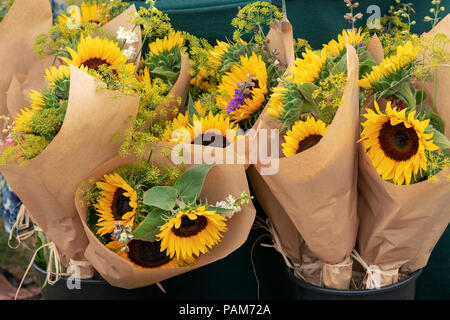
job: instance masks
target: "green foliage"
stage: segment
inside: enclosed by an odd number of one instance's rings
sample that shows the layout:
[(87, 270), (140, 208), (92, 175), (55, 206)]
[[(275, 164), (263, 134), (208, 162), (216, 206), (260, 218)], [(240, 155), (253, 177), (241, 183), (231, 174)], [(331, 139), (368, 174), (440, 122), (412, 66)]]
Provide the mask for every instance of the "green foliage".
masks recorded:
[[(296, 121), (302, 119), (303, 115), (313, 113), (311, 112), (317, 111), (317, 107), (310, 98), (304, 96), (312, 96), (312, 93), (318, 88), (315, 84), (311, 83), (303, 83), (298, 86), (291, 82), (283, 81), (282, 85), (289, 90), (284, 93), (283, 97), (284, 103), (284, 109), (279, 118), (282, 124), (281, 132), (283, 133), (288, 131), (292, 127)], [(299, 87), (303, 87), (300, 91)]]
[(161, 79), (171, 87), (174, 85), (178, 78), (181, 68), (181, 52), (179, 47), (175, 47), (170, 50), (165, 50), (158, 54), (154, 54), (150, 53), (143, 62), (143, 65), (149, 68), (151, 78), (156, 77)]
[(144, 202), (146, 205), (156, 207), (165, 211), (169, 211), (174, 209), (176, 202), (177, 198), (179, 195), (178, 190), (173, 187), (169, 186), (157, 186), (147, 190), (144, 194)]
[(156, 241), (156, 235), (160, 233), (160, 227), (165, 223), (164, 216), (165, 211), (157, 208), (153, 209), (145, 218), (142, 222), (132, 233), (132, 234), (136, 240), (151, 241)]
[(173, 187), (178, 191), (180, 196), (185, 203), (189, 204), (195, 202), (199, 196), (202, 189), (205, 178), (209, 171), (212, 167), (212, 165), (197, 165), (184, 172), (176, 182)]

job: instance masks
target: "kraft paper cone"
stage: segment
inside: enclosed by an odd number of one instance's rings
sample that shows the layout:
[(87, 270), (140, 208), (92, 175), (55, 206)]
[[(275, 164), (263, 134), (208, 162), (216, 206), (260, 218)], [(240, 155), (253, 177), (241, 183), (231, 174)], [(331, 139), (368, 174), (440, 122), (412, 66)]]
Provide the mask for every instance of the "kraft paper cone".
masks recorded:
[(293, 36), (293, 31), (292, 26), (288, 20), (285, 18), (281, 21), (277, 22), (272, 25), (266, 38), (269, 42), (269, 49), (278, 53), (275, 58), (279, 59), (282, 64), (288, 67), (294, 65), (295, 58), (295, 54)]
[(31, 1), (23, 0), (16, 0), (4, 19), (0, 24), (0, 64), (2, 67), (2, 75), (0, 78), (0, 115), (8, 115), (6, 103), (6, 92), (15, 73), (25, 70), (38, 61), (33, 50), (33, 45), (36, 38), (39, 34), (47, 33), (52, 25), (52, 14), (50, 2), (47, 0), (35, 0)]
[(181, 66), (180, 72), (177, 80), (164, 100), (155, 110), (157, 114), (159, 119), (164, 120), (173, 120), (175, 116), (177, 111), (181, 113), (185, 111), (185, 106), (186, 102), (191, 79), (191, 72), (193, 68), (188, 58), (182, 55)]
[[(129, 8), (113, 19), (107, 23), (102, 27), (106, 32), (115, 37), (117, 37), (117, 32), (119, 29), (119, 27), (123, 27), (127, 30), (133, 30), (137, 35), (138, 42), (131, 45), (135, 47), (138, 52), (142, 45), (142, 35), (140, 26), (136, 26), (133, 22), (134, 16), (137, 12), (134, 3)], [(136, 59), (136, 65), (138, 65), (140, 60), (141, 55), (140, 52)], [(125, 50), (127, 47), (124, 47)], [(131, 60), (134, 61), (134, 58)]]
[(381, 41), (380, 40), (377, 36), (376, 34), (375, 34), (370, 41), (368, 45), (367, 49), (369, 53), (374, 59), (377, 63), (381, 63), (381, 62), (384, 58), (384, 52)]
[(22, 109), (30, 104), (29, 95), (32, 89), (36, 90), (40, 90), (42, 87), (47, 86), (48, 81), (45, 78), (45, 70), (51, 66), (54, 59), (53, 57), (48, 57), (48, 58), (36, 61), (27, 69), (13, 75), (13, 76), (6, 95), (7, 97), (6, 104), (8, 112), (12, 122), (20, 111)]
[[(378, 266), (382, 271), (389, 272), (399, 271), (406, 273), (410, 273), (424, 267), (427, 263), (432, 250), (450, 222), (450, 211), (448, 205), (450, 194), (449, 168), (436, 175), (436, 181), (428, 180), (418, 183), (405, 186), (394, 185), (381, 179), (371, 161), (361, 145), (359, 149), (359, 179), (358, 184), (360, 193), (358, 211), (360, 222), (360, 228), (358, 238), (359, 253), (366, 264)], [(441, 66), (438, 73), (438, 95), (436, 101), (437, 112), (443, 119), (446, 125), (446, 135), (449, 139), (448, 125), (450, 125), (449, 96), (448, 89), (450, 85), (450, 69)], [(444, 33), (450, 38), (450, 15), (446, 16), (426, 37), (438, 33)], [(382, 277), (381, 286), (389, 285), (397, 281), (396, 277)], [(429, 97), (433, 97), (434, 91), (434, 83), (427, 83), (425, 89)]]
[[(113, 286), (130, 289), (151, 285), (164, 280), (196, 269), (226, 257), (231, 253), (236, 250), (246, 241), (255, 217), (255, 210), (251, 203), (244, 206), (242, 211), (235, 214), (228, 222), (228, 230), (223, 235), (222, 241), (207, 253), (200, 256), (197, 265), (190, 267), (144, 270), (135, 268), (132, 264), (104, 246), (91, 231), (86, 223), (87, 215), (87, 207), (83, 205), (82, 191), (94, 185), (92, 183), (88, 184), (82, 183), (76, 196), (75, 203), (89, 242), (84, 255), (104, 279)], [(225, 199), (230, 193), (237, 198), (243, 190), (249, 193), (244, 167), (240, 165), (216, 165), (211, 169), (206, 178), (200, 198), (212, 204)], [(97, 182), (106, 174), (124, 165), (133, 163), (139, 160), (135, 156), (123, 157), (117, 156), (96, 169), (86, 177), (90, 182), (93, 177)], [(168, 158), (162, 157), (157, 151), (152, 154), (152, 160), (157, 166), (168, 165), (173, 165)]]
[[(124, 131), (130, 124), (129, 120), (137, 114), (139, 99), (135, 96), (124, 96), (119, 93), (100, 88), (103, 84), (98, 82), (91, 76), (72, 66), (70, 91), (67, 112), (62, 126), (58, 134), (48, 146), (36, 157), (20, 165), (13, 163), (0, 167), (0, 170), (12, 188), (32, 215), (33, 219), (56, 245), (61, 253), (69, 259), (78, 260), (83, 260), (83, 253), (88, 241), (83, 230), (81, 222), (77, 214), (74, 203), (74, 193), (79, 182), (91, 171), (97, 166), (116, 155), (120, 146), (120, 141), (113, 141), (113, 136), (118, 132)], [(2, 146), (0, 152), (4, 152), (7, 146)]]
[[(351, 46), (347, 46), (348, 83), (344, 93), (343, 100), (327, 133), (317, 145), (303, 152), (291, 157), (279, 159), (279, 171), (273, 175), (262, 175), (262, 177), (281, 206), (305, 241), (312, 254), (328, 265), (336, 265), (342, 271), (341, 264), (348, 260), (355, 243), (358, 226), (357, 211), (357, 192), (356, 188), (357, 174), (357, 147), (356, 143), (359, 138), (359, 107), (358, 74), (359, 64), (355, 49)], [(343, 289), (348, 288), (351, 275), (351, 268), (346, 267), (346, 272), (334, 273), (322, 270), (328, 274), (334, 274), (333, 278), (325, 278), (324, 286)], [(262, 121), (267, 128), (280, 128), (280, 123), (264, 113)], [(261, 165), (257, 164), (256, 169), (261, 171)]]

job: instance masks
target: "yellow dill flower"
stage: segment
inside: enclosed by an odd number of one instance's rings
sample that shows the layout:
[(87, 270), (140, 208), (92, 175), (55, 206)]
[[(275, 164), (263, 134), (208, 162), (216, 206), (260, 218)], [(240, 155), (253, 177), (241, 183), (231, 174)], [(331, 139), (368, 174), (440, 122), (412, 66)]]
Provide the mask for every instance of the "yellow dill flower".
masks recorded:
[(309, 117), (306, 121), (299, 120), (293, 125), (292, 129), (288, 131), (284, 137), (286, 142), (282, 144), (282, 151), (285, 156), (289, 157), (306, 150), (312, 147), (317, 144), (326, 133), (329, 127), (320, 119), (316, 121), (313, 117)]
[[(261, 57), (253, 53), (250, 57), (246, 56), (242, 56), (239, 64), (233, 65), (227, 73), (222, 77), (221, 82), (218, 88), (220, 94), (217, 98), (218, 105), (231, 116), (232, 120), (238, 122), (249, 118), (263, 106), (266, 98), (265, 96), (268, 92), (268, 83), (266, 66)], [(236, 91), (241, 91), (237, 96)]]
[(196, 209), (192, 209), (184, 211), (180, 211), (177, 216), (171, 219), (159, 229), (162, 231), (157, 235), (157, 239), (161, 241), (161, 251), (167, 250), (167, 254), (170, 258), (174, 257), (177, 259), (185, 261), (191, 261), (193, 257), (197, 257), (201, 254), (205, 254), (215, 245), (219, 243), (222, 237), (221, 233), (227, 231), (226, 219), (221, 216), (214, 211), (207, 211), (205, 205)]
[(375, 104), (376, 112), (367, 108), (367, 114), (363, 115), (367, 120), (362, 124), (363, 128), (361, 135), (361, 140), (368, 155), (377, 171), (384, 180), (393, 180), (394, 183), (400, 185), (405, 182), (407, 185), (411, 183), (412, 174), (416, 175), (421, 171), (427, 169), (427, 159), (425, 153), (426, 150), (433, 151), (439, 148), (432, 142), (433, 133), (427, 135), (425, 131), (430, 121), (429, 119), (422, 121), (415, 119), (415, 111), (410, 112), (406, 118), (406, 109), (399, 111), (395, 108), (391, 108), (391, 102), (388, 102), (386, 107), (385, 112), (381, 112), (376, 101)]
[(369, 74), (364, 76), (359, 82), (360, 87), (365, 88), (370, 88), (372, 87), (371, 83), (379, 81), (385, 77), (391, 75), (412, 62), (413, 62), (419, 51), (419, 47), (413, 47), (412, 41), (408, 41), (404, 45), (397, 47), (397, 51), (396, 55), (386, 58), (377, 66), (374, 66)]
[(326, 50), (333, 58), (340, 55), (346, 47), (346, 40), (349, 45), (356, 46), (360, 44), (365, 37), (366, 33), (361, 33), (362, 31), (361, 29), (355, 30), (356, 29), (348, 30), (344, 29), (340, 35), (338, 35), (338, 41), (334, 40), (334, 39), (324, 46)]
[(167, 36), (163, 38), (165, 39), (157, 39), (153, 42), (149, 44), (149, 51), (151, 55), (156, 55), (160, 54), (165, 51), (169, 51), (174, 48), (177, 47), (181, 48), (182, 47), (184, 43), (184, 39), (179, 31), (175, 32), (173, 31)]
[(302, 53), (303, 59), (297, 58), (295, 61), (295, 65), (289, 69), (289, 74), (286, 79), (298, 85), (305, 82), (313, 82), (318, 79), (325, 63), (327, 58), (327, 51), (324, 47), (319, 54), (306, 48), (306, 52)]

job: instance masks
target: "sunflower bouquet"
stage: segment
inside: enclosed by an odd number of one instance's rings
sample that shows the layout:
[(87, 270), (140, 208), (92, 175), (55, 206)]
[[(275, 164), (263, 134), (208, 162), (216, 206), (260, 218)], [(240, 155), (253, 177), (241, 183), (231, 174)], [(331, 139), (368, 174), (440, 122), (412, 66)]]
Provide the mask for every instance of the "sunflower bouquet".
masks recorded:
[(263, 128), (281, 130), (280, 144), (283, 157), (278, 159), (279, 171), (272, 175), (261, 175), (263, 164), (250, 167), (249, 176), (254, 191), (268, 215), (274, 232), (283, 250), (293, 263), (298, 274), (308, 282), (332, 288), (348, 289), (352, 276), (352, 260), (350, 256), (355, 244), (358, 229), (356, 180), (358, 127), (359, 123), (359, 94), (357, 84), (360, 73), (365, 74), (375, 62), (368, 52), (369, 35), (356, 28), (342, 31), (337, 40), (332, 40), (317, 51), (306, 49), (281, 78), (271, 97), (261, 122)]
[[(68, 265), (70, 258), (74, 261), (83, 260), (83, 252), (87, 242), (73, 202), (73, 194), (79, 181), (94, 168), (108, 159), (116, 155), (120, 147), (120, 140), (116, 139), (117, 133), (125, 131), (129, 126), (130, 119), (137, 115), (139, 99), (132, 89), (134, 84), (138, 82), (134, 74), (135, 66), (127, 55), (125, 46), (131, 42), (140, 44), (139, 27), (132, 32), (139, 36), (120, 41), (115, 36), (120, 26), (132, 30), (127, 22), (130, 12), (136, 9), (132, 7), (103, 26), (110, 36), (96, 33), (81, 35), (76, 43), (58, 51), (61, 55), (58, 59), (45, 59), (23, 75), (14, 77), (9, 89), (8, 98), (9, 123), (6, 144), (2, 148), (2, 166), (0, 170), (32, 215), (34, 219), (54, 242), (64, 257), (64, 265)], [(31, 102), (28, 107), (24, 108), (23, 92), (28, 92), (30, 83), (35, 85), (32, 89), (43, 87), (45, 89), (30, 91)], [(38, 70), (43, 64), (51, 64), (51, 60), (60, 62), (46, 69)], [(45, 71), (45, 82), (43, 75), (37, 76)], [(22, 4), (19, 0), (14, 4)]]
[[(161, 152), (150, 152), (147, 160), (141, 160), (134, 156), (113, 158), (92, 172), (80, 185), (76, 195), (76, 205), (89, 241), (85, 256), (103, 278), (113, 285), (128, 289), (149, 285), (202, 266), (222, 258), (236, 249), (244, 242), (253, 222), (254, 216), (244, 172), (241, 166), (222, 166), (200, 165), (188, 167), (173, 165)], [(240, 183), (231, 183), (231, 176), (243, 178)], [(223, 189), (214, 186), (218, 178), (223, 182)]]
[[(214, 47), (206, 45), (196, 46), (193, 51), (193, 61), (194, 67), (192, 83), (186, 111), (178, 114), (171, 123), (166, 125), (159, 139), (163, 141), (179, 142), (206, 147), (225, 148), (234, 148), (237, 159), (244, 157), (243, 161), (250, 161), (249, 148), (249, 129), (256, 129), (258, 120), (277, 81), (287, 67), (286, 50), (283, 46), (286, 42), (291, 44), (293, 49), (292, 34), (292, 28), (288, 21), (280, 21), (284, 19), (278, 8), (266, 2), (256, 2), (241, 8), (232, 23), (236, 30), (231, 41), (218, 41)], [(245, 154), (240, 154), (236, 142), (240, 140), (245, 147)], [(218, 149), (211, 151), (218, 158), (223, 157)], [(189, 146), (184, 154), (195, 153)], [(265, 28), (271, 27), (269, 33), (265, 35)], [(284, 31), (280, 30), (283, 23)]]
[[(403, 34), (401, 38), (393, 41), (397, 43), (396, 49), (387, 51), (392, 53), (380, 61), (360, 82), (361, 91), (366, 92), (373, 96), (374, 103), (363, 111), (361, 123), (361, 134), (359, 154), (359, 205), (360, 229), (357, 242), (360, 255), (368, 265), (379, 266), (380, 286), (396, 283), (404, 276), (420, 269), (426, 265), (431, 252), (450, 221), (447, 207), (450, 190), (449, 182), (450, 146), (447, 127), (450, 120), (448, 116), (448, 63), (450, 57), (448, 51), (450, 28), (450, 16), (448, 15), (429, 32), (419, 37), (409, 33)], [(379, 53), (374, 53), (382, 56), (383, 52), (380, 45)], [(366, 281), (364, 286), (371, 287), (370, 282)]]

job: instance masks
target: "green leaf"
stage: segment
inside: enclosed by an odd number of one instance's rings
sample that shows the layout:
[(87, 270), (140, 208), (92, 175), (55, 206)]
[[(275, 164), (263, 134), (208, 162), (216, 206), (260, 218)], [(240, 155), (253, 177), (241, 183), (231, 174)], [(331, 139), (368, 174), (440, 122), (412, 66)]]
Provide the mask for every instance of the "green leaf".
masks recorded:
[(198, 116), (197, 117), (197, 118), (201, 118), (200, 117), (197, 110), (195, 109), (191, 94), (189, 94), (188, 101), (188, 111), (189, 119), (192, 121), (194, 115)]
[(203, 185), (205, 179), (207, 174), (212, 167), (212, 165), (199, 165), (191, 168), (186, 171), (179, 177), (174, 186), (185, 203), (188, 204), (192, 203), (197, 200), (201, 192)]
[(419, 105), (427, 98), (427, 95), (425, 91), (423, 90), (417, 90), (416, 93), (416, 104)]
[(164, 210), (159, 209), (155, 209), (149, 213), (139, 226), (131, 233), (135, 237), (133, 238), (137, 240), (150, 241), (156, 241), (156, 235), (160, 233), (160, 228), (165, 222), (163, 218)]
[(147, 205), (156, 207), (168, 211), (172, 210), (175, 206), (176, 201), (179, 195), (177, 189), (169, 186), (157, 186), (148, 190), (144, 193), (143, 202)]
[(438, 146), (440, 149), (445, 150), (450, 149), (450, 142), (443, 133), (439, 132), (438, 130), (433, 127), (432, 127), (431, 131), (434, 135), (433, 136), (433, 140), (434, 144)]
[(316, 104), (312, 96), (313, 92), (318, 89), (318, 85), (317, 87), (314, 83), (310, 83), (306, 82), (305, 83), (301, 83), (298, 87), (299, 90), (305, 99), (310, 104), (315, 106)]
[(347, 53), (345, 53), (345, 55), (344, 53), (338, 62), (337, 62), (332, 71), (332, 73), (336, 74), (337, 73), (342, 73), (346, 72), (347, 66)]
[(435, 129), (441, 133), (443, 134), (445, 131), (445, 124), (443, 120), (440, 116), (433, 112), (430, 112), (429, 119), (430, 117), (430, 123), (433, 127)]

